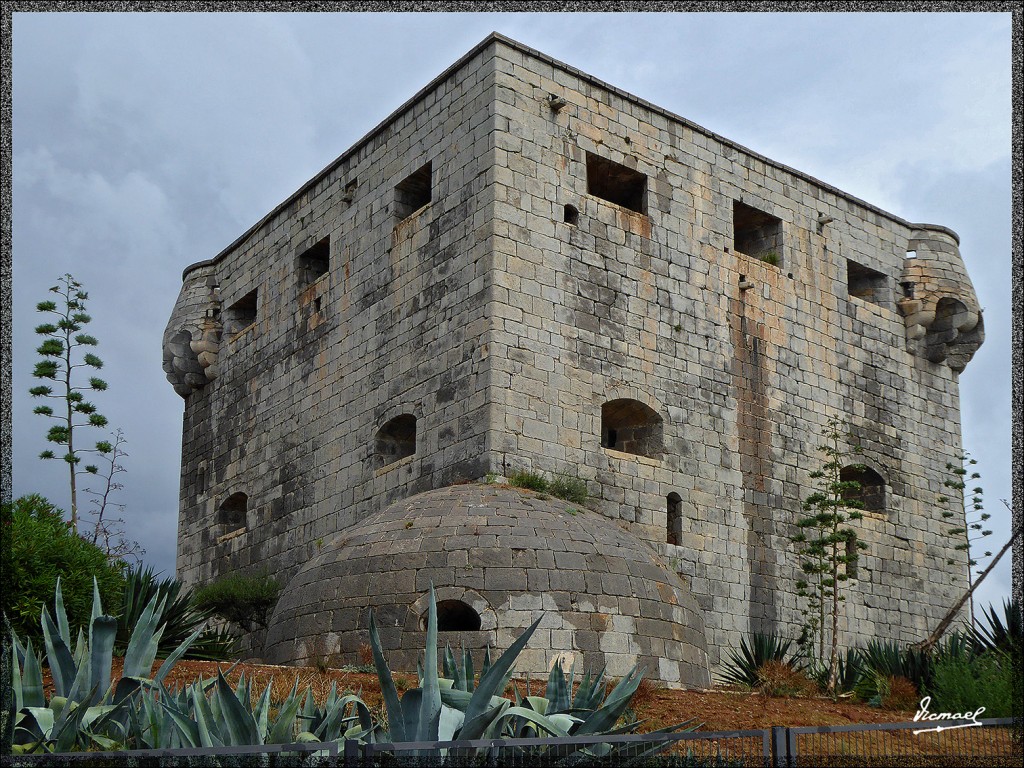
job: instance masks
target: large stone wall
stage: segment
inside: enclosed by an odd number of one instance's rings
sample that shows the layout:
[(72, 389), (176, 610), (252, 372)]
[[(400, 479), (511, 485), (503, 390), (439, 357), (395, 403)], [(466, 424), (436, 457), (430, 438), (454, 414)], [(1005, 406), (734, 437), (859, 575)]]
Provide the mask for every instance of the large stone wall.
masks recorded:
[[(165, 368), (177, 391), (186, 397), (177, 573), (188, 583), (203, 583), (230, 570), (265, 568), (285, 581), (325, 540), (397, 497), (483, 475), (487, 398), (487, 362), (480, 339), (486, 328), (486, 262), (491, 234), (493, 52), (487, 49), (393, 117), (217, 257), (189, 268), (165, 337)], [(375, 456), (377, 431), (397, 416), (415, 416), (415, 455), (385, 466)], [(216, 379), (206, 376), (187, 340), (198, 340), (213, 316), (224, 331), (216, 356)], [(409, 212), (397, 186), (429, 163), (430, 202)], [(221, 504), (238, 492), (246, 495), (245, 525), (218, 522)], [(326, 271), (322, 274), (299, 256), (329, 237)], [(256, 290), (255, 317), (236, 308)]]
[[(525, 469), (582, 476), (588, 483), (592, 509), (673, 569), (702, 613), (708, 658), (667, 681), (694, 680), (692, 669), (717, 665), (749, 630), (799, 634), (798, 565), (790, 539), (829, 418), (845, 418), (878, 487), (860, 533), (868, 543), (843, 623), (851, 641), (876, 636), (904, 642), (921, 639), (967, 584), (937, 498), (960, 445), (957, 376), (984, 338), (980, 312), (953, 233), (941, 227), (909, 223), (497, 34), (484, 41), (215, 259), (189, 267), (164, 340), (165, 371), (185, 400), (178, 572), (189, 583), (203, 582), (232, 570), (268, 569), (284, 581), (347, 537), (367, 534), (358, 524), (397, 501), (459, 482)], [(275, 655), (307, 658), (313, 637), (274, 637)], [(470, 574), (454, 564), (441, 587), (454, 590)], [(518, 623), (492, 605), (497, 631)], [(306, 603), (292, 591), (289, 611)], [(322, 626), (350, 626), (340, 615)], [(338, 602), (319, 611), (355, 610)]]
[[(493, 471), (521, 468), (581, 474), (600, 497), (597, 507), (661, 549), (684, 576), (706, 615), (712, 664), (747, 631), (780, 631), (795, 638), (802, 622), (793, 588), (799, 569), (789, 538), (820, 459), (821, 432), (833, 415), (848, 420), (865, 462), (885, 480), (885, 511), (868, 514), (860, 529), (870, 548), (861, 560), (844, 624), (857, 640), (878, 636), (903, 642), (920, 639), (967, 586), (965, 568), (946, 566), (958, 558), (936, 499), (960, 448), (957, 374), (981, 341), (977, 302), (950, 231), (906, 222), (536, 53), (501, 45), (497, 76), (495, 302), (491, 349), (498, 419)], [(659, 414), (665, 447), (659, 456), (632, 456), (602, 445), (602, 404), (619, 399), (638, 400)], [(937, 292), (960, 297), (962, 332), (948, 359), (909, 333), (897, 300), (907, 280), (917, 280), (933, 326)], [(595, 156), (644, 175), (647, 198), (633, 210), (607, 200), (609, 190), (594, 187)], [(669, 494), (678, 496), (682, 513), (675, 545), (666, 542)], [(552, 95), (565, 105), (552, 110)], [(777, 237), (764, 235), (774, 222)], [(743, 223), (755, 234), (735, 231)]]

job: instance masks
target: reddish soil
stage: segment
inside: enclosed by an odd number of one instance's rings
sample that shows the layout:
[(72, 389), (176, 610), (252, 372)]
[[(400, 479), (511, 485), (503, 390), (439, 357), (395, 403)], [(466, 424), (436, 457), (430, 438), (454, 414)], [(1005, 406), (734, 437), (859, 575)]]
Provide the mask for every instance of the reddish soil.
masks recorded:
[[(913, 719), (914, 712), (882, 710), (846, 698), (835, 701), (822, 697), (796, 698), (771, 698), (759, 693), (722, 689), (699, 691), (661, 688), (644, 682), (634, 698), (637, 717), (647, 722), (642, 730), (650, 730), (691, 720), (702, 724), (700, 731), (764, 729), (775, 725), (790, 726), (842, 725), (887, 722), (905, 722)], [(239, 663), (225, 676), (234, 685), (241, 673), (254, 682), (254, 696), (261, 693), (269, 680), (273, 683), (272, 698), (278, 701), (285, 699), (297, 679), (300, 691), (310, 685), (316, 699), (322, 701), (329, 693), (332, 683), (336, 683), (339, 691), (358, 692), (371, 708), (379, 707), (381, 702), (376, 674), (307, 667), (288, 667)], [(177, 663), (165, 682), (171, 688), (197, 680), (201, 675), (205, 680), (214, 677), (218, 669), (227, 672), (231, 664), (185, 660)], [(414, 675), (398, 673), (395, 682), (400, 691), (415, 685)], [(531, 682), (532, 692), (540, 692), (544, 682), (534, 678)], [(115, 659), (115, 676), (120, 673), (121, 659)], [(515, 683), (523, 692), (525, 682), (518, 679)], [(50, 684), (48, 675), (43, 682)]]

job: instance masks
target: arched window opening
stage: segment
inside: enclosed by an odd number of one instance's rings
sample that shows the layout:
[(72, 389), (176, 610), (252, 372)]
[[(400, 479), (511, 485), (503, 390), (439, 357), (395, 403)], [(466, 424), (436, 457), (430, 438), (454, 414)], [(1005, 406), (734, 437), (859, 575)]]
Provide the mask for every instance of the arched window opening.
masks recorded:
[(574, 206), (570, 204), (566, 204), (564, 207), (564, 222), (571, 225), (578, 225), (579, 217), (579, 210)]
[(862, 511), (879, 513), (885, 511), (885, 481), (878, 473), (868, 467), (860, 466), (850, 466), (840, 469), (840, 481), (844, 483), (855, 483), (859, 486), (843, 489), (843, 499), (850, 501), (859, 501), (862, 505)]
[(668, 544), (679, 545), (681, 540), (682, 514), (682, 499), (677, 493), (673, 492), (667, 496), (667, 515), (666, 540)]
[(224, 528), (225, 532), (229, 532), (246, 527), (247, 504), (248, 498), (244, 492), (235, 492), (223, 501), (218, 509), (217, 520)]
[(392, 419), (379, 429), (375, 439), (375, 455), (377, 468), (383, 467), (415, 454), (416, 450), (416, 417), (410, 414), (405, 414)]
[(603, 447), (626, 453), (654, 458), (659, 458), (662, 451), (663, 441), (663, 421), (656, 412), (641, 402), (629, 399), (618, 399), (602, 404), (602, 420), (601, 443)]
[[(437, 602), (437, 609), (438, 631), (479, 631), (481, 627), (481, 617), (470, 605), (458, 600), (445, 600)], [(421, 616), (420, 623), (421, 630), (426, 631), (428, 616), (426, 612)]]

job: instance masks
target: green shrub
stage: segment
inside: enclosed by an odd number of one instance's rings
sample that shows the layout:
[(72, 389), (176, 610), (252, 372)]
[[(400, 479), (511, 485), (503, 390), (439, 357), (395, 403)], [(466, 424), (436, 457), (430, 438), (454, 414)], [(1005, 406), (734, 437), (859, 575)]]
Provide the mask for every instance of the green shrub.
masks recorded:
[(10, 562), (3, 590), (2, 606), (15, 632), (38, 643), (42, 640), (40, 617), (43, 606), (52, 600), (60, 577), (69, 623), (74, 633), (78, 627), (88, 626), (92, 612), (93, 582), (95, 577), (103, 603), (110, 605), (120, 605), (125, 579), (120, 568), (110, 564), (104, 551), (71, 531), (64, 519), (64, 513), (40, 496), (33, 493), (2, 506), (3, 525), (9, 542)]
[(1002, 608), (1003, 612), (1001, 617), (994, 606), (990, 605), (982, 613), (986, 623), (970, 629), (971, 645), (977, 654), (998, 651), (1008, 654), (1013, 658), (1019, 657), (1024, 646), (1021, 605), (1017, 598), (1004, 600)]
[[(838, 658), (836, 693), (847, 693), (852, 692), (865, 673), (863, 662), (860, 651), (856, 648), (850, 648), (840, 651)], [(824, 692), (827, 688), (829, 673), (828, 665), (824, 663), (812, 662), (808, 671), (809, 676), (815, 681), (819, 689)]]
[(566, 475), (558, 475), (549, 483), (548, 492), (555, 497), (577, 504), (582, 504), (587, 500), (588, 496), (586, 481), (580, 478)]
[(871, 640), (861, 652), (864, 672), (854, 689), (859, 698), (870, 701), (881, 698), (884, 691), (880, 690), (877, 683), (880, 679), (902, 677), (912, 682), (919, 692), (930, 688), (934, 666), (932, 656), (927, 652), (912, 647), (902, 648), (895, 642), (887, 641)]
[(251, 575), (232, 573), (196, 590), (194, 600), (197, 608), (206, 610), (236, 625), (246, 632), (250, 632), (258, 628), (266, 628), (272, 611), (277, 601), (281, 586), (276, 580), (266, 574)]
[(543, 492), (549, 490), (549, 482), (542, 474), (525, 471), (518, 471), (511, 473), (508, 477), (508, 484), (514, 487)]
[(562, 474), (556, 475), (553, 480), (549, 480), (541, 474), (528, 471), (519, 471), (511, 473), (508, 477), (508, 484), (514, 487), (548, 493), (552, 496), (577, 504), (582, 504), (588, 499), (588, 493), (586, 483), (583, 479)]
[(952, 656), (938, 659), (935, 665), (932, 684), (928, 691), (933, 697), (929, 710), (935, 712), (958, 712), (975, 711), (980, 707), (986, 707), (981, 717), (986, 718), (1010, 717), (1014, 715), (1012, 704), (1014, 699), (1013, 666), (1008, 655), (997, 652), (988, 652), (972, 659)]
[(757, 689), (767, 696), (787, 698), (792, 697), (807, 697), (816, 694), (818, 690), (818, 684), (807, 675), (805, 671), (781, 660), (770, 660), (764, 664), (756, 671)]

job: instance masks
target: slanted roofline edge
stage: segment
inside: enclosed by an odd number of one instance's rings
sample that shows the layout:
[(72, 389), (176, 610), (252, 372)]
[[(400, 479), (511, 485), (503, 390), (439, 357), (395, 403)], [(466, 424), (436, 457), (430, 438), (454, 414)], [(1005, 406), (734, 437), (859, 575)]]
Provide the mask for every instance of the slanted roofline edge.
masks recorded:
[(240, 245), (269, 221), (362, 148), (387, 126), (396, 120), (453, 74), (493, 44), (500, 43), (575, 76), (588, 83), (608, 91), (627, 101), (631, 102), (739, 151), (772, 167), (790, 174), (903, 226), (913, 229), (933, 229), (947, 233), (959, 242), (959, 236), (953, 230), (941, 225), (912, 223), (806, 173), (769, 158), (666, 109), (599, 79), (583, 71), (497, 32), (492, 32), (485, 38), (421, 89), (292, 194), (212, 258), (193, 263), (184, 269), (182, 275), (183, 281), (192, 270), (215, 264)]

